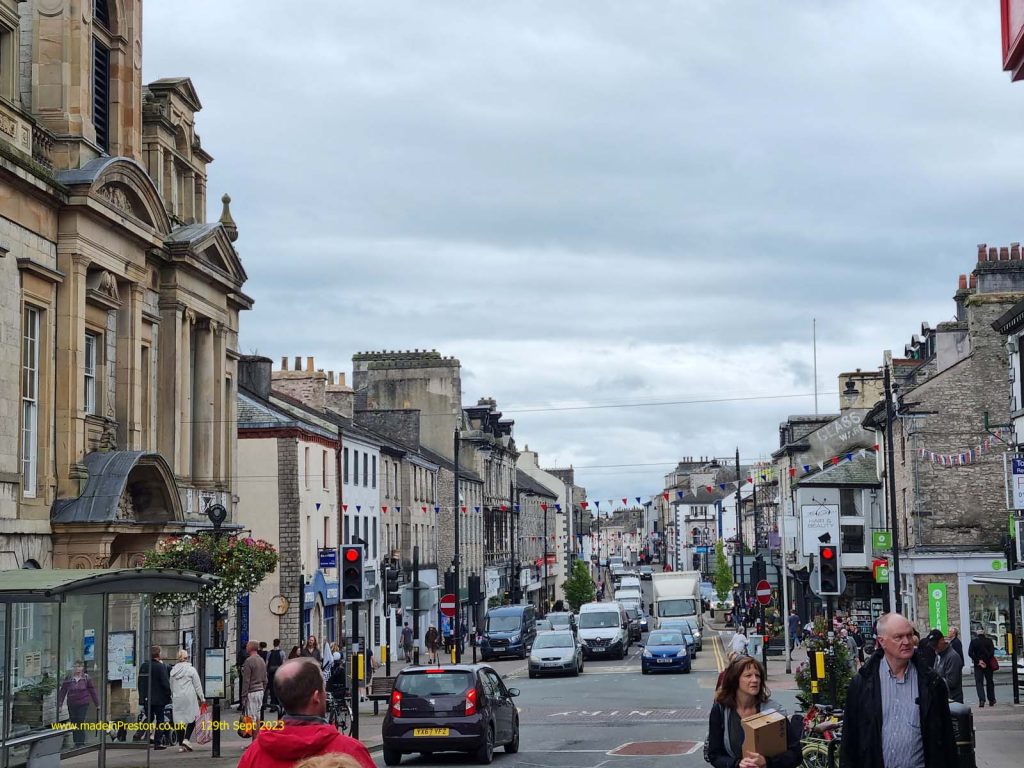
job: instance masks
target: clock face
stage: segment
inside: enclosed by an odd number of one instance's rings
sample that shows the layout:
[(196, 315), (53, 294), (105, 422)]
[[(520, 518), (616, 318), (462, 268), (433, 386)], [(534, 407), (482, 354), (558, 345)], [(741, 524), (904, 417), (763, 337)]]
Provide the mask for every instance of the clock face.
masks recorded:
[(271, 612), (275, 615), (279, 616), (284, 614), (288, 611), (289, 604), (288, 600), (284, 596), (278, 595), (271, 599), (269, 606)]

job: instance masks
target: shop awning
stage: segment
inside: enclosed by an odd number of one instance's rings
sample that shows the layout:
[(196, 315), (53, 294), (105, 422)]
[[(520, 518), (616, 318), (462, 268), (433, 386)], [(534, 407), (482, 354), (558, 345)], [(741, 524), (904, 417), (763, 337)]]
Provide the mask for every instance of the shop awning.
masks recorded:
[(974, 583), (1001, 585), (1020, 588), (1024, 588), (1024, 568), (1019, 568), (1014, 570), (998, 573), (987, 574), (982, 576), (977, 576), (973, 577)]
[(37, 602), (62, 602), (66, 596), (91, 594), (197, 592), (205, 585), (212, 584), (218, 580), (215, 576), (185, 570), (133, 568), (129, 569), (67, 569), (33, 570), (25, 569), (0, 571), (0, 603)]

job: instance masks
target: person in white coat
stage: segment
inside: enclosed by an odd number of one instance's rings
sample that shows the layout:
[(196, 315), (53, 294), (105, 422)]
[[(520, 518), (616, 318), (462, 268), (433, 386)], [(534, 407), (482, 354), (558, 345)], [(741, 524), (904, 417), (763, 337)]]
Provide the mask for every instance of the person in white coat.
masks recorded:
[(734, 653), (738, 656), (742, 656), (749, 655), (748, 646), (748, 639), (743, 628), (741, 627), (736, 630), (733, 636), (730, 646), (730, 651)]
[(198, 672), (188, 660), (188, 653), (184, 650), (179, 650), (176, 663), (172, 668), (169, 675), (172, 698), (173, 719), (176, 727), (180, 729), (184, 724), (185, 732), (178, 752), (194, 751), (190, 740), (200, 713), (200, 706), (206, 702)]

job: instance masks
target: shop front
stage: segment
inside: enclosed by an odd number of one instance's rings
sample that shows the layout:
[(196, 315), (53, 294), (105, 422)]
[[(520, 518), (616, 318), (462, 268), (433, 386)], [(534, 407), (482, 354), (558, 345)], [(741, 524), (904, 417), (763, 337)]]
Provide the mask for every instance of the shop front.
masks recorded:
[(953, 555), (946, 553), (913, 553), (901, 559), (900, 563), (903, 589), (904, 612), (923, 634), (934, 627), (947, 633), (951, 626), (958, 627), (965, 641), (980, 628), (993, 640), (998, 655), (1008, 654), (1009, 601), (1006, 589), (993, 584), (979, 583), (977, 577), (995, 576), (1006, 572), (1006, 558), (1001, 552), (979, 552)]
[(139, 666), (149, 658), (148, 649), (152, 642), (152, 615), (146, 594), (194, 592), (216, 580), (212, 576), (182, 571), (142, 568), (106, 570), (24, 570), (0, 572), (0, 670), (3, 674), (0, 701), (3, 714), (0, 729), (0, 768), (34, 764), (95, 752), (99, 765), (104, 765), (106, 752), (112, 749), (148, 749), (149, 738), (134, 739), (139, 718)]

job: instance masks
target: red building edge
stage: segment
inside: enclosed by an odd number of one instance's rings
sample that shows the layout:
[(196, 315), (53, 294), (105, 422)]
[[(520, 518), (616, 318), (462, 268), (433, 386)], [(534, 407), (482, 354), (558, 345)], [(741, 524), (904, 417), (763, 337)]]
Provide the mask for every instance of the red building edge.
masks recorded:
[(1011, 73), (1011, 80), (1016, 81), (1024, 79), (1024, 0), (1000, 0), (1002, 50), (1003, 70)]

